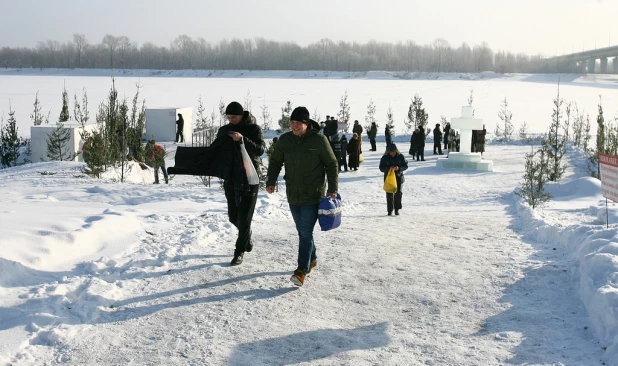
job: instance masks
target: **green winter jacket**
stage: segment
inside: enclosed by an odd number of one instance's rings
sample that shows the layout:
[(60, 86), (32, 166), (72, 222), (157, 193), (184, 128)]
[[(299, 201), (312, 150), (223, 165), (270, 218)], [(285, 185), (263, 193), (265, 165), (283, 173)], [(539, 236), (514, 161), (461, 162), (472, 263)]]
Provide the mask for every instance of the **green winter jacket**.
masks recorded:
[(310, 126), (305, 134), (299, 137), (290, 132), (283, 134), (275, 146), (269, 161), (266, 186), (274, 186), (283, 165), (285, 164), (286, 195), (289, 203), (298, 205), (307, 204), (317, 204), (325, 194), (325, 174), (328, 179), (328, 193), (337, 193), (338, 187), (338, 163), (326, 137), (318, 133), (318, 129)]

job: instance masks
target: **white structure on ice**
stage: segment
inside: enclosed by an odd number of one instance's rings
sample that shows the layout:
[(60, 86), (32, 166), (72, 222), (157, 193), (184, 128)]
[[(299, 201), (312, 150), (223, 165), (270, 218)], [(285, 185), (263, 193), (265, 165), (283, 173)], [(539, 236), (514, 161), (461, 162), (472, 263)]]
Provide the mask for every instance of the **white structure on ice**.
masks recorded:
[(483, 160), (480, 153), (471, 153), (471, 148), (472, 130), (483, 130), (483, 120), (474, 118), (473, 115), (473, 110), (471, 106), (464, 106), (462, 109), (462, 116), (459, 118), (451, 118), (451, 128), (460, 130), (460, 152), (450, 152), (447, 158), (438, 158), (436, 165), (437, 167), (463, 169), (485, 171), (493, 171), (493, 162), (489, 160)]

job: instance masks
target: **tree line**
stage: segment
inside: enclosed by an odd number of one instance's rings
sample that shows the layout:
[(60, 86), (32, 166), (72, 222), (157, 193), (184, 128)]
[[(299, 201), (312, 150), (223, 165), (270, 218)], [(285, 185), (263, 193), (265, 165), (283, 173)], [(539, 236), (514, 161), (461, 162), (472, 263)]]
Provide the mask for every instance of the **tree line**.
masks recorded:
[(319, 70), (356, 72), (379, 71), (402, 72), (474, 72), (493, 71), (502, 73), (513, 72), (530, 73), (547, 71), (542, 57), (504, 51), (493, 51), (486, 42), (472, 46), (465, 43), (455, 47), (441, 37), (424, 46), (412, 41), (391, 43), (372, 40), (366, 43), (335, 41), (325, 38), (303, 47), (293, 42), (279, 42), (262, 38), (222, 40), (213, 44), (201, 38), (194, 39), (186, 35), (177, 36), (167, 47), (148, 42), (140, 46), (126, 36), (105, 35), (99, 43), (90, 43), (84, 34), (74, 34), (72, 40), (61, 42), (53, 40), (41, 41), (34, 47), (0, 47), (0, 66), (16, 68), (154, 69), (177, 70), (189, 69), (208, 70), (227, 70), (236, 69), (259, 70)]

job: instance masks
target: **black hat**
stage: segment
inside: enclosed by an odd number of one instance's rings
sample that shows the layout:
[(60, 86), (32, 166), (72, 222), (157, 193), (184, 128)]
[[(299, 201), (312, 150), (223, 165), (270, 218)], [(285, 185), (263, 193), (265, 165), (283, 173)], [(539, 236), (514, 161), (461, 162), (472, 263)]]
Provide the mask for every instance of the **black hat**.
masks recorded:
[(242, 116), (244, 111), (242, 106), (239, 102), (233, 101), (226, 107), (225, 114), (228, 115), (238, 115)]
[(396, 144), (393, 143), (388, 145), (386, 151), (389, 152), (399, 152), (397, 148)]
[(309, 117), (310, 115), (308, 110), (304, 107), (300, 106), (300, 107), (295, 108), (292, 112), (290, 119), (291, 120), (302, 122), (306, 124), (309, 124)]

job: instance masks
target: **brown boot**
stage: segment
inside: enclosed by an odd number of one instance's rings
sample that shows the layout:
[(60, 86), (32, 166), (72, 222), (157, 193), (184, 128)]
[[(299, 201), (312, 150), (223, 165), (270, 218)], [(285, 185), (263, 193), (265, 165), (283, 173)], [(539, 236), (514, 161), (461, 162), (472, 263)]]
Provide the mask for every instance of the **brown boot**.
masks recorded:
[(304, 284), (305, 275), (304, 271), (300, 269), (296, 269), (290, 279), (293, 284), (300, 287), (301, 286)]
[(311, 263), (310, 261), (310, 266), (308, 271), (307, 274), (311, 273), (312, 270), (315, 266), (316, 268), (317, 262), (318, 261), (312, 261)]

